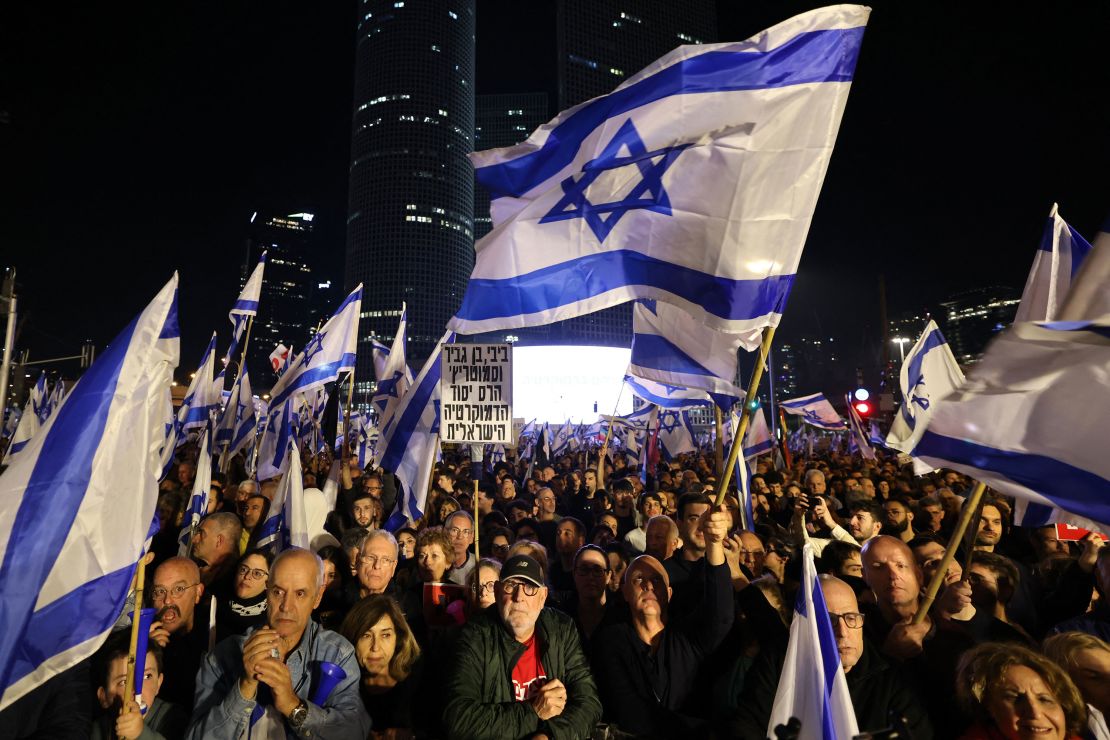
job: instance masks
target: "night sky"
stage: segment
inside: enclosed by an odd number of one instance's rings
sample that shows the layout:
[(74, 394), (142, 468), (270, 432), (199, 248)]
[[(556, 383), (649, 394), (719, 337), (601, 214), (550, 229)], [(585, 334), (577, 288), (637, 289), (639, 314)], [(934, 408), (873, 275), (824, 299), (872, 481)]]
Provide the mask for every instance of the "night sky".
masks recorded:
[[(250, 214), (255, 210), (316, 212), (319, 245), (336, 278), (342, 276), (356, 2), (231, 2), (108, 5), (25, 3), (11, 10), (0, 30), (0, 140), (4, 151), (0, 262), (18, 267), (21, 308), (26, 316), (17, 347), (39, 358), (75, 352), (86, 337), (103, 346), (149, 299), (176, 268), (181, 272), (182, 367), (194, 364), (212, 327), (226, 338)], [(918, 3), (875, 3), (840, 133), (782, 332), (821, 332), (861, 346), (878, 335), (877, 275), (885, 273), (892, 314), (930, 303), (959, 290), (985, 285), (1022, 286), (1052, 201), (1073, 226), (1090, 238), (1110, 211), (1110, 61), (1105, 51), (1110, 14), (1105, 3), (1056, 4)], [(478, 0), (478, 92), (550, 89), (550, 25), (529, 26), (518, 2)], [(736, 41), (819, 3), (720, 0), (719, 39)]]

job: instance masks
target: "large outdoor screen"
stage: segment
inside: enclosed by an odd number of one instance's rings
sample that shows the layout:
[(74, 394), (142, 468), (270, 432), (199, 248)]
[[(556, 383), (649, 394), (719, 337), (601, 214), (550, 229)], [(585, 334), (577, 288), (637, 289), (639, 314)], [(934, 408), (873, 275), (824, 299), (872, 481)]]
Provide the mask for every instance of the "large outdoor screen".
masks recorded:
[(595, 421), (599, 414), (611, 415), (620, 393), (619, 415), (631, 412), (633, 396), (629, 389), (620, 394), (623, 378), (630, 359), (630, 350), (626, 348), (583, 346), (514, 346), (513, 351), (513, 416), (528, 421), (536, 419), (553, 423)]

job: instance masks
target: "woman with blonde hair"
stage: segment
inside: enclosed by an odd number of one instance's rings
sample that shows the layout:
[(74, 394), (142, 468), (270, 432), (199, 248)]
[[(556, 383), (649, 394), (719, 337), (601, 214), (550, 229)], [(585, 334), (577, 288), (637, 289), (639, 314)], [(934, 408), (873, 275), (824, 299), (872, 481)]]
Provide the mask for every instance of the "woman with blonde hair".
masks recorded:
[(1065, 671), (1043, 655), (1014, 643), (984, 643), (965, 652), (959, 663), (956, 680), (956, 698), (975, 723), (962, 736), (962, 740), (1021, 740), (1034, 737), (1046, 740), (1076, 740), (1087, 724), (1087, 708), (1078, 690)]
[(1097, 738), (1110, 737), (1105, 718), (1110, 711), (1110, 644), (1094, 635), (1082, 632), (1064, 632), (1045, 638), (1043, 645), (1044, 653), (1052, 660), (1066, 670), (1091, 710), (1089, 728)]
[(394, 737), (412, 736), (414, 714), (411, 709), (420, 704), (418, 696), (420, 649), (396, 601), (391, 597), (383, 595), (371, 595), (360, 600), (348, 613), (339, 632), (354, 645), (361, 670), (360, 693), (366, 708), (372, 719), (375, 735), (392, 730)]

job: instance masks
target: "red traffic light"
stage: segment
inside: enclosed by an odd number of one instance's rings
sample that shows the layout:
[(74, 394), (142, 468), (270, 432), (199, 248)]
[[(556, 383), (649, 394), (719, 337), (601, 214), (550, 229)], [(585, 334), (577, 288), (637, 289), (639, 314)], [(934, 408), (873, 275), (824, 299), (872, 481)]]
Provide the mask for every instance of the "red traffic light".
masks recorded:
[(872, 412), (872, 408), (871, 404), (865, 401), (856, 401), (853, 406), (857, 414), (861, 417), (866, 417)]

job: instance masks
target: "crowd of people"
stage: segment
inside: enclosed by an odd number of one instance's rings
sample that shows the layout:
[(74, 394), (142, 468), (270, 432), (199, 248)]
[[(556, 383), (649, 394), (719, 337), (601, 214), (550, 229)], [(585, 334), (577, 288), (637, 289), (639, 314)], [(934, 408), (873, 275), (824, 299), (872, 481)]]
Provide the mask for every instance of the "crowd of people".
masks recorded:
[[(535, 738), (706, 737), (765, 738), (786, 654), (805, 545), (810, 544), (860, 731), (901, 738), (1107, 738), (1104, 714), (1110, 707), (1110, 551), (1094, 532), (1075, 542), (1060, 541), (1054, 528), (1013, 527), (1012, 501), (988, 493), (976, 526), (943, 576), (943, 586), (922, 621), (923, 593), (942, 562), (972, 482), (951, 470), (918, 477), (887, 456), (873, 462), (831, 451), (775, 466), (769, 457), (751, 461), (752, 531), (744, 527), (735, 489), (718, 508), (713, 453), (690, 453), (643, 472), (616, 453), (598, 471), (598, 452), (582, 450), (539, 463), (515, 459), (484, 466), (449, 450), (435, 470), (423, 520), (393, 533), (381, 527), (398, 498), (395, 476), (345, 460), (334, 473), (330, 455), (304, 456), (304, 485), (312, 547), (273, 551), (257, 543), (277, 482), (252, 482), (237, 468), (213, 481), (208, 512), (192, 535), (189, 557), (178, 556), (178, 532), (195, 473), (195, 449), (190, 446), (163, 485), (145, 590), (155, 614), (146, 655), (142, 705), (124, 694), (129, 631), (126, 613), (96, 656), (13, 705), (4, 726), (17, 737), (176, 738)], [(323, 492), (331, 470), (334, 502)]]

